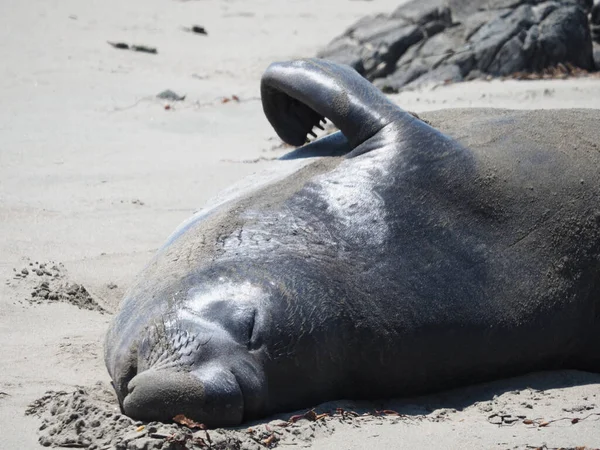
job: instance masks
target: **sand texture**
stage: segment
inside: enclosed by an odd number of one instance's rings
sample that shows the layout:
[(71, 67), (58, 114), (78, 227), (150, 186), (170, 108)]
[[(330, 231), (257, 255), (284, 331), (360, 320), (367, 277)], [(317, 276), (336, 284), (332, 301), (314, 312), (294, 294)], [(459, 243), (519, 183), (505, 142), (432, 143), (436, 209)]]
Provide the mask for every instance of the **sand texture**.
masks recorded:
[[(0, 7), (0, 54), (2, 61), (0, 124), (0, 376), (0, 449), (35, 449), (47, 445), (81, 448), (219, 448), (312, 447), (324, 449), (353, 448), (600, 448), (600, 377), (576, 372), (538, 374), (418, 399), (369, 403), (339, 402), (317, 406), (315, 413), (295, 412), (232, 430), (202, 430), (175, 425), (139, 424), (119, 414), (104, 365), (102, 343), (110, 318), (125, 290), (170, 233), (212, 199), (216, 202), (298, 167), (276, 159), (291, 150), (278, 140), (263, 115), (259, 97), (259, 78), (269, 62), (315, 55), (319, 49), (363, 15), (393, 10), (400, 1), (324, 1), (233, 0), (31, 1), (6, 0)], [(581, 78), (558, 80), (472, 82), (438, 86), (392, 96), (404, 108), (417, 112), (453, 107), (552, 108), (600, 108), (600, 79)], [(131, 46), (155, 48), (157, 53), (132, 50)], [(190, 31), (195, 26), (204, 26), (207, 35)], [(130, 49), (117, 48), (109, 43), (126, 43)], [(168, 89), (176, 96), (155, 97)]]

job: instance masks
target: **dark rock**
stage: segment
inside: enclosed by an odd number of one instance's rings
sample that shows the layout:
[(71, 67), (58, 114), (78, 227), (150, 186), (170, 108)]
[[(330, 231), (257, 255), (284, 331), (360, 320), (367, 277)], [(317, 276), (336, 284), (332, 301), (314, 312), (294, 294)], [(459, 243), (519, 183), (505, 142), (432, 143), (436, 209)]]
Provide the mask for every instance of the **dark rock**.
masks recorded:
[(531, 66), (526, 70), (536, 71), (562, 63), (563, 64), (570, 63), (575, 66), (587, 70), (594, 70), (591, 36), (586, 15), (578, 6), (566, 6), (554, 9), (543, 21), (539, 26), (539, 37), (536, 41)]
[(600, 38), (600, 24), (597, 30), (588, 23), (587, 12), (591, 10), (592, 21), (600, 19), (600, 3), (593, 7), (589, 0), (414, 0), (399, 7), (390, 15), (368, 16), (358, 21), (319, 53), (320, 57), (350, 65), (382, 89), (388, 91), (395, 91), (408, 86), (492, 76), (505, 76), (516, 73), (540, 72), (561, 65), (590, 71), (596, 68), (592, 46), (592, 33)]
[(500, 58), (500, 61), (494, 59), (499, 55), (502, 47), (514, 38), (516, 38), (521, 42), (521, 47), (527, 35), (525, 30), (529, 29), (534, 23), (535, 18), (531, 6), (527, 5), (523, 5), (506, 14), (502, 14), (484, 25), (468, 39), (468, 49), (473, 53), (476, 63), (476, 68), (483, 72), (488, 72), (488, 69), (497, 70), (504, 58)]
[(600, 1), (597, 1), (593, 6), (591, 10), (590, 21), (591, 25), (600, 25)]
[(186, 96), (185, 95), (181, 96), (171, 90), (167, 90), (160, 92), (156, 97), (160, 99), (174, 101), (182, 101), (184, 100)]
[(349, 28), (345, 34), (351, 37), (360, 43), (368, 42), (372, 44), (378, 44), (385, 40), (386, 35), (399, 29), (412, 24), (402, 19), (391, 18), (385, 15), (380, 14), (375, 16), (368, 16), (362, 19), (353, 26)]
[(386, 76), (394, 71), (396, 63), (406, 50), (423, 39), (425, 35), (422, 29), (415, 25), (409, 25), (389, 32), (377, 38), (377, 50), (369, 57), (362, 62), (365, 69), (365, 74), (370, 78), (378, 78)]
[(581, 7), (585, 14), (589, 14), (590, 13), (592, 9), (594, 4), (594, 0), (575, 0), (574, 3)]
[(127, 43), (121, 42), (113, 42), (107, 41), (107, 43), (115, 48), (120, 49), (129, 50), (130, 48), (130, 47)]
[(428, 73), (428, 68), (422, 66), (420, 67), (411, 67), (407, 70), (399, 70), (386, 78), (375, 80), (374, 84), (383, 91), (387, 93), (393, 93), (398, 91), (405, 86), (422, 75)]
[(591, 25), (590, 28), (592, 39), (595, 43), (600, 43), (600, 25)]
[(421, 8), (415, 9), (405, 9), (403, 15), (397, 14), (398, 10), (390, 16), (384, 15), (368, 16), (358, 21), (341, 36), (335, 39), (324, 49), (319, 53), (319, 57), (350, 65), (371, 80), (387, 76), (395, 70), (397, 62), (410, 47), (441, 32), (452, 24), (451, 11), (445, 7), (437, 7), (426, 9)]
[(408, 89), (414, 89), (431, 85), (462, 81), (463, 78), (459, 67), (455, 65), (442, 65), (437, 68), (427, 72), (409, 83), (405, 87)]
[(545, 68), (568, 63), (587, 70), (593, 70), (590, 35), (585, 14), (578, 6), (571, 4), (562, 4), (558, 2), (548, 1), (535, 6), (522, 5), (507, 14), (503, 14), (484, 25), (467, 40), (477, 61), (476, 68), (482, 72), (494, 75), (506, 75), (519, 71), (540, 71)]
[(194, 33), (200, 34), (203, 35), (208, 35), (206, 29), (202, 26), (195, 25), (191, 27), (191, 31)]
[(452, 58), (459, 60), (455, 57), (465, 51), (461, 35), (461, 30), (457, 28), (453, 28), (430, 38), (419, 45), (413, 47), (414, 52), (410, 51), (406, 53), (402, 59), (398, 62), (398, 68), (401, 68), (408, 63), (413, 64), (417, 64), (429, 67), (435, 68)]
[(340, 64), (345, 64), (353, 68), (362, 75), (364, 72), (364, 68), (362, 60), (363, 54), (366, 50), (355, 40), (348, 36), (340, 36), (332, 41), (328, 46), (319, 53), (319, 57), (322, 58), (328, 59)]
[[(591, 10), (590, 19), (590, 28), (592, 39), (595, 42), (600, 44), (600, 0), (597, 0), (593, 6)], [(596, 62), (599, 60), (595, 58)]]
[[(435, 69), (457, 54), (454, 49), (463, 41), (460, 35), (460, 30), (453, 28), (444, 33), (441, 33), (409, 49), (397, 63), (397, 68), (394, 73), (383, 79), (375, 80), (374, 84), (387, 92), (396, 92), (413, 81), (430, 71)], [(462, 67), (457, 63), (453, 63), (448, 66), (455, 67)], [(457, 74), (453, 73), (452, 79), (455, 79)], [(460, 71), (461, 77), (463, 72)]]
[(158, 53), (156, 48), (147, 46), (145, 45), (131, 45), (131, 50), (139, 52), (154, 54)]

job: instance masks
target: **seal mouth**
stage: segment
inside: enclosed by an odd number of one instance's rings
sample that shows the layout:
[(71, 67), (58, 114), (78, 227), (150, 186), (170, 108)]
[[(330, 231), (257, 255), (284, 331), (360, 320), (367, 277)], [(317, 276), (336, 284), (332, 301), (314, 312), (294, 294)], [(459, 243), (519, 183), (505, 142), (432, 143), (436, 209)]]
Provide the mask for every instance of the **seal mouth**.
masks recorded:
[(317, 128), (324, 131), (324, 126), (327, 122), (327, 118), (300, 101), (274, 88), (266, 87), (262, 98), (268, 98), (272, 108), (278, 111), (278, 122), (285, 123), (285, 127), (281, 129), (280, 136), (286, 143), (296, 146), (300, 146), (310, 142), (310, 136), (317, 139), (317, 135), (314, 129)]

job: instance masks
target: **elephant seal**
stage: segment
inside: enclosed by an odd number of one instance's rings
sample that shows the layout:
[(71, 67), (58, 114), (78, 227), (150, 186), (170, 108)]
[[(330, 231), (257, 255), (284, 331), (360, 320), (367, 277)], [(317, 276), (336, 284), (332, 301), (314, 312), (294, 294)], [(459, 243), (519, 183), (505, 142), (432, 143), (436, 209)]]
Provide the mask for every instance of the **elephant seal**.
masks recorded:
[(316, 159), (282, 180), (203, 211), (176, 230), (128, 291), (106, 336), (105, 361), (124, 413), (136, 419), (169, 421), (179, 413), (210, 426), (233, 426), (250, 419), (342, 398), (376, 398), (418, 394), (537, 370), (567, 368), (600, 371), (600, 150), (599, 111), (587, 110), (525, 112), (489, 110), (447, 111), (426, 115), (433, 127), (400, 109), (351, 68), (315, 59), (272, 64), (263, 76), (261, 89), (264, 112), (282, 140), (295, 145), (303, 144), (308, 134), (325, 116), (336, 124), (342, 132), (295, 151), (297, 158), (315, 146), (338, 156)]

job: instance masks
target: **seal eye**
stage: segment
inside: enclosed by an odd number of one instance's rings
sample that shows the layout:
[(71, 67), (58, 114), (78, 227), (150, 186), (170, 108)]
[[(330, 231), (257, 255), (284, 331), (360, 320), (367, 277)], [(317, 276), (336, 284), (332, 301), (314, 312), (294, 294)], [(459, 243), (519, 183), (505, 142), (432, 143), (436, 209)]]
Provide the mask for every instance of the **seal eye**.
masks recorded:
[(239, 344), (249, 348), (253, 346), (253, 340), (256, 340), (254, 329), (256, 325), (256, 317), (257, 309), (250, 303), (232, 301), (219, 300), (214, 301), (207, 305), (202, 309), (202, 315), (207, 324), (215, 325), (229, 335)]

